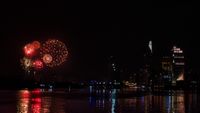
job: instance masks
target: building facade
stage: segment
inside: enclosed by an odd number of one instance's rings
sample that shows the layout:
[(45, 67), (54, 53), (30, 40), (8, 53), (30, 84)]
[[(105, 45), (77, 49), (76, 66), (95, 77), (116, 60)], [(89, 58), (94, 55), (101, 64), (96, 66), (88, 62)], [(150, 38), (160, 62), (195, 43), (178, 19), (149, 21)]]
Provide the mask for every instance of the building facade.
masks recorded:
[(166, 57), (162, 57), (161, 62), (161, 67), (162, 77), (161, 77), (163, 82), (166, 83), (171, 83), (172, 79), (172, 58), (168, 56), (164, 56)]
[(183, 50), (180, 50), (182, 49), (175, 46), (172, 48), (172, 83), (176, 84), (177, 81), (184, 81), (184, 69), (185, 65), (184, 58)]

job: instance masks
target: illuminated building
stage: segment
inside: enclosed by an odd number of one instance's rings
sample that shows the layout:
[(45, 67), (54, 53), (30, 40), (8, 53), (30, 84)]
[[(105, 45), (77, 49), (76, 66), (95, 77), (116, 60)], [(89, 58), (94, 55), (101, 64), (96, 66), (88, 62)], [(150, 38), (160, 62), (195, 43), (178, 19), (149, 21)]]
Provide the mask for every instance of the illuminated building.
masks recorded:
[(152, 76), (154, 75), (153, 72), (153, 54), (152, 41), (149, 41), (148, 46), (145, 47), (144, 61), (144, 65), (142, 70), (144, 70), (140, 73), (144, 73), (142, 75), (142, 79), (141, 83), (144, 84), (149, 85), (151, 84), (154, 77)]
[(163, 83), (167, 83), (171, 82), (172, 76), (172, 62), (171, 57), (164, 56), (166, 57), (162, 57), (161, 63), (162, 75), (162, 80), (165, 82)]
[(173, 68), (172, 73), (172, 83), (175, 84), (176, 84), (176, 81), (183, 81), (184, 79), (184, 65), (185, 67), (184, 57), (183, 50), (180, 50), (182, 49), (176, 47), (175, 45), (172, 49), (172, 70)]

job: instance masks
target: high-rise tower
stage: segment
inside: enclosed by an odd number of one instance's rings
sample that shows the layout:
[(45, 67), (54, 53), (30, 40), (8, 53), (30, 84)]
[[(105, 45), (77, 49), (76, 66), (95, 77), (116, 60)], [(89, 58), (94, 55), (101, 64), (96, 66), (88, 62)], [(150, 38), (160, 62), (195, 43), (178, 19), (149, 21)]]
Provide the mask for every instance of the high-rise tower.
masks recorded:
[(146, 44), (145, 46), (144, 61), (144, 67), (142, 68), (144, 68), (143, 72), (144, 70), (143, 81), (146, 85), (151, 85), (153, 81), (152, 81), (154, 77), (153, 72), (153, 54), (152, 41), (149, 41), (148, 46)]
[(185, 67), (184, 57), (183, 50), (182, 50), (179, 48), (175, 46), (172, 48), (172, 84), (176, 84), (176, 81), (183, 81), (184, 79), (184, 65)]

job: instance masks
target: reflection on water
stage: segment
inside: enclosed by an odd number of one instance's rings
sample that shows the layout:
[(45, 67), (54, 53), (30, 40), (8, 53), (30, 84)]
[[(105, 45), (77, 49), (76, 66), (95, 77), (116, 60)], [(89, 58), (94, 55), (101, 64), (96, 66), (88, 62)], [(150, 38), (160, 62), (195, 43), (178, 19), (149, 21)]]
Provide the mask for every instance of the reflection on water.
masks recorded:
[(41, 91), (40, 89), (36, 89), (32, 91), (26, 90), (20, 90), (17, 95), (18, 96), (17, 109), (17, 113), (48, 113), (52, 112), (59, 113), (65, 113), (64, 110), (63, 103), (65, 103), (62, 98), (53, 98), (51, 94), (51, 96), (43, 96)]
[(29, 112), (36, 113), (40, 113), (41, 109), (41, 94), (40, 89), (36, 89), (32, 91), (24, 90), (19, 91), (17, 95), (18, 97), (17, 109), (17, 113), (31, 113)]
[(51, 102), (51, 97), (46, 97), (42, 98), (42, 103), (43, 101), (42, 106), (41, 112), (44, 113), (49, 113), (50, 111), (51, 104), (52, 100)]
[(111, 95), (111, 101), (112, 99), (111, 104), (111, 113), (115, 113), (116, 108), (115, 110), (116, 106), (116, 89), (113, 89)]
[(30, 92), (27, 90), (21, 90), (20, 92), (19, 90), (19, 95), (18, 95), (20, 99), (19, 100), (17, 106), (17, 113), (28, 113), (29, 108), (29, 104)]
[[(2, 98), (0, 101), (0, 113), (7, 113), (7, 111), (15, 111), (18, 113), (199, 113), (198, 105), (199, 101), (198, 95), (199, 94), (185, 91), (170, 91), (170, 93), (163, 94), (159, 93), (151, 93), (144, 95), (134, 96), (128, 96), (124, 95), (120, 96), (122, 91), (116, 89), (106, 90), (95, 90), (95, 95), (90, 94), (88, 95), (82, 95), (79, 90), (73, 93), (73, 89), (70, 93), (63, 92), (59, 93), (53, 92), (48, 92), (44, 93), (39, 88), (34, 90), (21, 90), (13, 93), (17, 95), (10, 95), (6, 93), (0, 92), (0, 97)], [(14, 97), (16, 99), (16, 103), (15, 101)], [(14, 103), (15, 105), (17, 107), (14, 107)]]
[[(180, 91), (173, 91), (173, 93), (165, 94), (158, 93), (154, 94), (150, 94), (142, 96), (135, 96), (126, 98), (126, 97), (119, 98), (117, 97), (118, 93), (117, 94), (116, 89), (112, 89), (110, 93), (110, 96), (108, 100), (108, 102), (106, 98), (100, 98), (90, 97), (89, 100), (91, 106), (92, 104), (91, 108), (94, 107), (97, 109), (107, 109), (106, 111), (109, 113), (129, 113), (133, 112), (142, 113), (198, 113), (198, 108), (195, 108), (193, 107), (198, 105), (197, 94), (195, 93)], [(96, 98), (96, 106), (93, 105)], [(186, 109), (186, 107), (190, 108), (192, 107), (195, 109)], [(104, 106), (106, 107), (104, 108), (100, 108), (99, 106)], [(107, 105), (105, 106), (105, 105), (107, 101), (108, 107)], [(98, 91), (96, 92), (100, 92), (102, 91)], [(102, 93), (102, 95), (106, 95), (104, 94)]]

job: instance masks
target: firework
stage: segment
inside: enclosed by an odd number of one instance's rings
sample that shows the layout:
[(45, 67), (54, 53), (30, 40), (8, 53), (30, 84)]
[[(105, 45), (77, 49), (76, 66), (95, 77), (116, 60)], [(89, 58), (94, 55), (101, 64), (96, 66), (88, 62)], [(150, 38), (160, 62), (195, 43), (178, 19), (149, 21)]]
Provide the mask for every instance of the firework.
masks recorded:
[(35, 49), (33, 45), (32, 44), (28, 44), (24, 46), (24, 51), (26, 56), (28, 57), (32, 57), (35, 51)]
[(48, 40), (42, 44), (41, 45), (39, 41), (34, 41), (25, 45), (23, 49), (24, 50), (24, 54), (25, 56), (20, 61), (22, 66), (25, 71), (32, 71), (30, 70), (38, 71), (43, 69), (45, 67), (43, 66), (53, 67), (61, 65), (62, 63), (66, 61), (68, 54), (67, 48), (66, 47), (64, 43), (58, 40), (56, 40), (50, 39), (52, 40)]
[(39, 70), (43, 68), (43, 62), (40, 60), (35, 60), (33, 63), (33, 67), (37, 70)]
[(39, 49), (40, 47), (40, 42), (38, 41), (33, 41), (32, 44), (35, 49)]
[(45, 54), (42, 59), (43, 59), (43, 62), (47, 64), (51, 63), (52, 61), (52, 56), (49, 54)]
[(29, 71), (32, 66), (32, 62), (31, 59), (25, 57), (19, 61), (21, 61), (21, 64), (24, 70)]
[(62, 63), (66, 61), (68, 54), (68, 52), (65, 44), (62, 42), (58, 40), (50, 39), (52, 40), (47, 40), (42, 46), (40, 50), (40, 55), (43, 59), (43, 60), (46, 64), (47, 66), (52, 67), (58, 66), (62, 64)]

